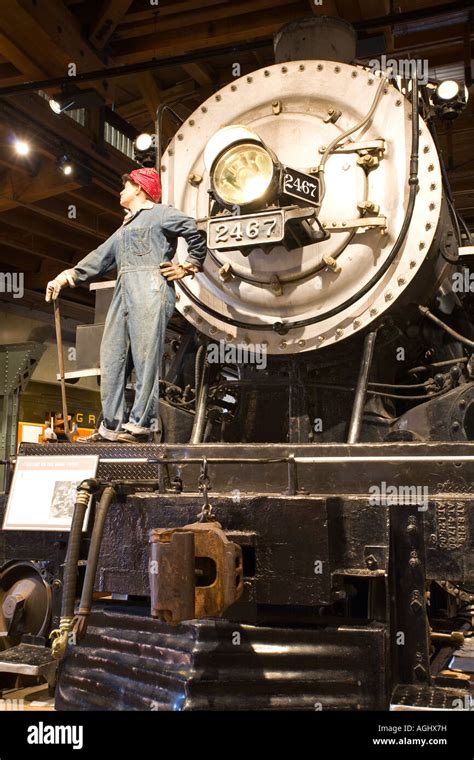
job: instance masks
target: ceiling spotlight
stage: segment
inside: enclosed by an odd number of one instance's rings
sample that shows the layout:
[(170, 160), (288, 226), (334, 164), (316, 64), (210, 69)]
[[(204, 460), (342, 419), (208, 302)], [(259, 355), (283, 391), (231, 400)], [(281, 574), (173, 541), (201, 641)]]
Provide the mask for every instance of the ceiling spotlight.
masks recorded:
[(61, 105), (57, 100), (51, 99), (49, 101), (49, 105), (53, 112), (57, 114), (58, 115), (60, 114), (62, 110)]
[(30, 146), (26, 141), (22, 140), (16, 139), (14, 143), (14, 148), (17, 154), (21, 156), (25, 156), (29, 154), (30, 150)]
[(438, 85), (434, 91), (431, 99), (436, 113), (441, 119), (452, 120), (461, 114), (465, 108), (468, 100), (468, 91), (465, 85), (452, 80), (445, 80)]
[(73, 165), (71, 161), (68, 156), (64, 155), (58, 161), (59, 167), (63, 173), (67, 176), (71, 175), (73, 172)]
[(138, 135), (135, 141), (135, 146), (138, 151), (142, 151), (147, 150), (152, 146), (153, 140), (153, 136), (148, 133), (142, 133)]
[(101, 107), (104, 103), (103, 99), (97, 91), (92, 89), (82, 90), (76, 92), (62, 93), (49, 100), (49, 105), (52, 111), (58, 115), (66, 111), (85, 108)]
[(136, 138), (134, 142), (134, 160), (144, 167), (149, 167), (154, 168), (157, 162), (156, 155), (156, 142), (155, 135), (147, 133), (141, 133)]

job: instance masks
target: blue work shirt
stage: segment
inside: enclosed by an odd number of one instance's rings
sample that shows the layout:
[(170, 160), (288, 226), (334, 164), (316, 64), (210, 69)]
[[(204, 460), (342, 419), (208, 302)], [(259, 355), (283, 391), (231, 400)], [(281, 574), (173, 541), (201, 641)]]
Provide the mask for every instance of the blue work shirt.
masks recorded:
[(131, 216), (105, 241), (68, 271), (77, 285), (105, 273), (116, 266), (118, 278), (127, 272), (148, 270), (151, 277), (163, 279), (159, 267), (160, 263), (172, 260), (176, 252), (178, 238), (183, 236), (188, 246), (188, 253), (185, 263), (191, 263), (201, 271), (207, 250), (205, 233), (197, 228), (195, 220), (173, 207), (149, 202)]

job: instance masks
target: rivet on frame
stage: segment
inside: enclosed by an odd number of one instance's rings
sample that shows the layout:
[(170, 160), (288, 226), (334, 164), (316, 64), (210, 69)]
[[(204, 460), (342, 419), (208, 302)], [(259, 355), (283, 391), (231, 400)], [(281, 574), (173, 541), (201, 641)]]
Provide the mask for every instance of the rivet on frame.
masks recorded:
[(372, 308), (369, 313), (372, 317), (377, 315), (378, 311), (376, 308)]
[(169, 152), (168, 150), (170, 156), (173, 156), (174, 155), (174, 151), (171, 147), (169, 150)]
[(202, 317), (198, 316), (196, 318), (196, 322), (197, 324), (201, 324), (203, 321)]
[(335, 73), (340, 73), (341, 69), (341, 67), (336, 65), (334, 69)]
[(428, 171), (430, 172), (434, 170), (434, 165), (432, 164), (431, 163), (428, 167)]
[(237, 90), (237, 86), (234, 84), (232, 85), (231, 86), (231, 91), (235, 91)]
[(164, 172), (166, 171), (166, 165), (162, 164), (161, 167), (161, 171)]
[(436, 190), (436, 186), (437, 187), (435, 183), (432, 183), (430, 186), (430, 190), (432, 191)]
[(306, 345), (306, 341), (302, 339), (300, 340), (298, 340), (298, 344), (300, 347), (304, 347)]
[(432, 224), (428, 222), (425, 226), (425, 230), (427, 231), (431, 229), (432, 228)]
[(342, 336), (344, 332), (344, 330), (343, 329), (339, 327), (340, 328), (336, 328), (335, 333), (335, 337), (338, 338)]
[(361, 321), (358, 319), (357, 319), (353, 321), (353, 325), (354, 329), (356, 329), (361, 326)]
[(189, 125), (192, 126), (194, 126), (195, 122), (195, 120), (194, 119), (190, 119), (189, 121)]
[(433, 211), (434, 210), (436, 209), (436, 204), (434, 203), (430, 203), (429, 206), (429, 210)]
[(266, 77), (270, 76), (270, 71), (266, 70), (264, 72), (264, 76)]
[(390, 292), (385, 293), (385, 297), (384, 295), (386, 301), (391, 301), (393, 297), (393, 294)]
[(208, 112), (207, 111), (207, 107), (203, 106), (202, 105), (201, 110), (204, 113)]
[(416, 261), (412, 260), (410, 262), (410, 268), (415, 268), (416, 266)]
[(213, 326), (211, 326), (209, 330), (209, 333), (213, 335), (217, 333), (217, 328)]
[(418, 248), (419, 246), (419, 250), (423, 250), (425, 248), (425, 244), (422, 240), (422, 242), (420, 242)]
[(397, 107), (402, 105), (402, 101), (401, 100), (397, 100), (395, 104)]
[(425, 154), (429, 152), (430, 149), (428, 145), (426, 145), (425, 147), (424, 145), (423, 151)]
[(299, 71), (303, 71), (305, 70), (305, 66), (304, 64), (300, 64), (298, 68), (299, 68)]
[(285, 349), (287, 346), (287, 342), (282, 340), (278, 345), (278, 348), (281, 349)]
[(372, 85), (374, 84), (374, 80), (371, 78), (369, 78), (368, 81), (368, 85)]
[(177, 136), (178, 140), (182, 141), (184, 138), (183, 134), (178, 134)]
[(320, 334), (317, 338), (317, 339), (319, 343), (323, 343), (325, 339), (325, 336), (321, 335)]
[(228, 341), (232, 341), (233, 339), (233, 335), (229, 334), (226, 334), (225, 338), (227, 342)]
[(320, 71), (322, 71), (324, 67), (323, 66), (322, 64), (318, 64), (317, 66), (317, 70)]
[(216, 101), (220, 101), (222, 100), (222, 96), (219, 94), (218, 93), (215, 97)]
[(356, 78), (357, 76), (357, 71), (352, 71), (351, 76), (352, 78)]
[(287, 73), (288, 69), (286, 66), (282, 66), (281, 71), (283, 73)]
[(253, 81), (253, 77), (251, 76), (247, 76), (246, 79), (247, 82), (250, 83)]
[(190, 313), (191, 311), (191, 307), (187, 305), (183, 307), (183, 314), (186, 315)]
[(397, 281), (399, 286), (401, 287), (402, 286), (406, 283), (406, 279), (403, 277), (399, 277)]

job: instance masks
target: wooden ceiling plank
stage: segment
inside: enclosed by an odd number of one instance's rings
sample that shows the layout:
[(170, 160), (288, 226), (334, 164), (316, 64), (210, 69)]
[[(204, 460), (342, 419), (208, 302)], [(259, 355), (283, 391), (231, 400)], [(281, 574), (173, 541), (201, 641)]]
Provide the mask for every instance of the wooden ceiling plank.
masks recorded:
[(75, 190), (65, 197), (70, 202), (80, 201), (78, 203), (84, 203), (95, 212), (99, 212), (113, 217), (115, 224), (117, 224), (117, 220), (123, 221), (123, 214), (120, 208), (118, 201), (120, 186), (117, 187), (117, 200), (115, 204), (110, 195), (102, 190), (98, 187), (94, 185), (86, 188), (82, 188)]
[[(203, 0), (185, 0), (180, 2), (174, 2), (168, 5), (161, 4), (157, 7), (151, 7), (147, 10), (128, 13), (119, 23), (119, 26), (127, 24), (136, 24), (142, 22), (147, 22), (159, 17), (165, 17), (170, 15), (174, 15), (178, 12), (182, 15), (203, 7)], [(205, 4), (207, 8), (213, 6), (225, 5), (229, 8), (234, 0), (206, 0)]]
[[(15, 44), (24, 46), (28, 51), (28, 57), (32, 59), (51, 75), (68, 75), (70, 65), (74, 64), (78, 72), (101, 69), (105, 66), (104, 62), (82, 36), (79, 23), (71, 11), (59, 0), (25, 0), (10, 0), (2, 5), (2, 27)], [(97, 80), (86, 86), (92, 86), (106, 98), (109, 88), (106, 81)]]
[(198, 63), (190, 62), (182, 65), (182, 69), (193, 79), (202, 86), (206, 86), (213, 87), (213, 78), (204, 65)]
[(162, 17), (161, 11), (159, 16), (151, 22), (140, 25), (135, 23), (127, 27), (119, 27), (113, 41), (137, 38), (173, 31), (178, 31), (182, 28), (207, 23), (213, 24), (220, 20), (225, 20), (251, 13), (258, 14), (265, 14), (280, 6), (286, 6), (291, 7), (292, 4), (297, 4), (300, 0), (241, 0), (243, 1), (210, 8), (206, 5), (193, 12), (184, 12), (179, 10), (179, 4), (175, 4), (175, 12), (173, 16)]
[(137, 76), (137, 82), (147, 110), (151, 118), (155, 119), (156, 115), (156, 111), (162, 100), (162, 95), (159, 89), (156, 81), (151, 71), (147, 71)]
[(65, 115), (58, 116), (52, 112), (45, 100), (39, 97), (34, 93), (24, 93), (16, 95), (7, 96), (3, 99), (11, 105), (17, 114), (30, 121), (30, 131), (40, 135), (42, 130), (57, 137), (67, 148), (68, 144), (86, 154), (96, 166), (102, 166), (110, 172), (111, 170), (120, 176), (130, 170), (135, 165), (129, 158), (107, 144), (106, 153), (102, 154), (96, 151), (85, 129)]
[(195, 50), (200, 50), (234, 44), (240, 41), (251, 41), (271, 36), (284, 24), (294, 19), (296, 13), (301, 12), (306, 8), (306, 3), (301, 1), (293, 5), (275, 9), (272, 13), (258, 14), (248, 14), (236, 20), (222, 20), (213, 24), (211, 29), (206, 23), (195, 27), (181, 29), (178, 37), (163, 33), (152, 35), (135, 40), (128, 40), (114, 43), (113, 50), (114, 61), (118, 64), (132, 63), (148, 60), (151, 52), (160, 57), (189, 53)]
[(117, 26), (124, 17), (127, 11), (132, 4), (132, 0), (104, 0), (102, 7), (90, 33), (89, 40), (95, 48), (99, 50), (103, 48), (113, 34)]
[[(364, 19), (378, 18), (384, 15), (388, 15), (391, 11), (391, 4), (390, 0), (358, 0), (359, 4), (361, 19), (366, 20)], [(394, 40), (392, 28), (389, 26), (379, 29), (383, 32), (385, 40), (387, 52), (392, 52), (394, 45)]]
[(67, 232), (69, 225), (68, 220), (64, 219), (61, 223), (53, 222), (40, 216), (24, 210), (20, 208), (17, 208), (6, 211), (2, 216), (2, 225), (4, 220), (9, 225), (18, 229), (23, 230), (27, 229), (33, 234), (51, 240), (61, 246), (64, 245), (82, 252), (87, 253), (95, 248), (98, 242), (98, 238), (82, 232), (74, 231), (71, 241), (68, 243)]
[(21, 41), (17, 42), (10, 38), (4, 29), (0, 35), (0, 50), (17, 69), (25, 75), (29, 77), (41, 79), (48, 75), (48, 71), (33, 61), (30, 52), (25, 52), (24, 45)]

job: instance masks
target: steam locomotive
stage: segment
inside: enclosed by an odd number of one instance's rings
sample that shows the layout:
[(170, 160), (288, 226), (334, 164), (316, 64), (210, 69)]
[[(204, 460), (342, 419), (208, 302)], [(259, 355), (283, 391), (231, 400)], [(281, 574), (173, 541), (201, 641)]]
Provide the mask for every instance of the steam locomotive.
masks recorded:
[[(197, 710), (202, 709), (470, 709), (474, 583), (474, 393), (473, 334), (468, 297), (453, 286), (464, 241), (440, 157), (428, 87), (354, 62), (354, 35), (344, 22), (316, 18), (286, 26), (275, 40), (276, 63), (237, 78), (203, 103), (181, 126), (159, 160), (165, 201), (195, 217), (207, 234), (209, 251), (203, 274), (177, 284), (177, 307), (184, 327), (161, 383), (160, 418), (155, 443), (127, 445), (21, 444), (21, 456), (99, 454), (97, 477), (80, 485), (70, 534), (2, 532), (3, 627), (12, 644), (41, 648), (54, 628), (52, 652), (61, 658), (55, 690), (57, 709)], [(96, 507), (93, 525), (81, 533), (85, 509), (90, 502)], [(20, 610), (14, 593), (29, 578)], [(183, 261), (187, 250), (181, 240), (176, 256)]]

